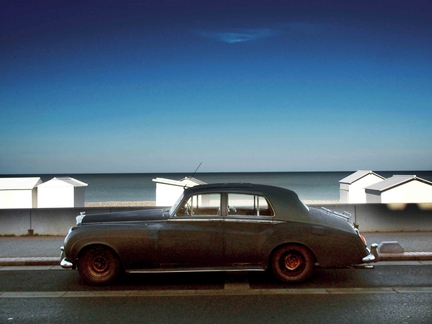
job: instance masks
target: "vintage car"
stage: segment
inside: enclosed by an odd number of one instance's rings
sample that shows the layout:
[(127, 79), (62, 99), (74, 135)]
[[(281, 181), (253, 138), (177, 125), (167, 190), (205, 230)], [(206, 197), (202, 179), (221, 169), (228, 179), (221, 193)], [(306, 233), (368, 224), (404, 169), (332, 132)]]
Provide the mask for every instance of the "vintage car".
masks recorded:
[(277, 279), (286, 282), (299, 282), (308, 279), (313, 273), (315, 266), (326, 267), (342, 267), (371, 262), (375, 259), (367, 247), (365, 239), (349, 221), (345, 214), (323, 209), (310, 208), (301, 202), (295, 192), (283, 188), (255, 184), (233, 183), (199, 185), (185, 190), (176, 203), (169, 209), (150, 208), (141, 210), (77, 216), (76, 225), (70, 229), (61, 248), (61, 266), (78, 270), (83, 279), (89, 284), (106, 284), (115, 279), (122, 270), (129, 273), (141, 272), (145, 273), (197, 271), (264, 271), (269, 269)]

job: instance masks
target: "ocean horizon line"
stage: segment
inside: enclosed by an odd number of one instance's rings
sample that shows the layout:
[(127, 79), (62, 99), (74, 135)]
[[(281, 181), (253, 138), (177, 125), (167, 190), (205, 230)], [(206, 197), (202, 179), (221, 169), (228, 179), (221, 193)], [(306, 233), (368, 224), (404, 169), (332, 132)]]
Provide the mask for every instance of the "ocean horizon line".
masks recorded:
[(331, 171), (327, 170), (321, 171), (205, 171), (193, 173), (193, 172), (172, 171), (150, 172), (61, 172), (39, 173), (0, 173), (0, 177), (7, 176), (34, 176), (41, 175), (46, 176), (53, 175), (53, 176), (57, 175), (61, 176), (72, 175), (126, 175), (149, 174), (191, 174), (189, 175), (198, 174), (243, 174), (272, 173), (344, 173), (351, 172), (353, 173), (359, 170), (370, 170), (377, 173), (382, 172), (388, 173), (389, 172), (394, 172), (398, 174), (402, 172), (432, 172), (432, 170), (381, 170), (365, 169), (359, 169), (355, 170), (343, 170)]

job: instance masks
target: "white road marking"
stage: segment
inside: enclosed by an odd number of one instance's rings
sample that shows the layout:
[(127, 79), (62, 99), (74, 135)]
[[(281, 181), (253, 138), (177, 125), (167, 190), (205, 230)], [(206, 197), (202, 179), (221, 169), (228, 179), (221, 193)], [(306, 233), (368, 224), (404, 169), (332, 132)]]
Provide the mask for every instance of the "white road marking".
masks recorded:
[(111, 291), (52, 291), (30, 292), (0, 292), (0, 298), (77, 298), (98, 297), (102, 298), (117, 297), (160, 297), (183, 296), (222, 296), (245, 295), (273, 295), (277, 294), (282, 295), (314, 295), (318, 294), (325, 295), (348, 294), (374, 294), (425, 293), (432, 294), (432, 287), (383, 287), (379, 288), (343, 288), (291, 289), (234, 289), (190, 290), (149, 290), (145, 291), (141, 290)]

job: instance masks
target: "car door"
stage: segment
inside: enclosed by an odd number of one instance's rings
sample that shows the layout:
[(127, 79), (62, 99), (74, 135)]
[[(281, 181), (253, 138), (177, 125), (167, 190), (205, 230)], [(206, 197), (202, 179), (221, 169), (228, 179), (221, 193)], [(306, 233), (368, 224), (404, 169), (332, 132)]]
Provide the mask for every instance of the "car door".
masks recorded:
[(217, 267), (223, 265), (223, 219), (220, 212), (221, 200), (221, 195), (213, 193), (211, 194), (203, 194), (190, 196), (185, 198), (176, 212), (168, 221), (164, 223), (159, 232), (158, 245), (158, 253), (160, 266), (166, 268), (194, 268)]
[(231, 193), (226, 194), (227, 204), (226, 210), (224, 240), (225, 250), (225, 260), (227, 266), (248, 267), (259, 267), (263, 265), (262, 247), (271, 235), (273, 231), (273, 224), (274, 211), (269, 202), (266, 198), (258, 195)]

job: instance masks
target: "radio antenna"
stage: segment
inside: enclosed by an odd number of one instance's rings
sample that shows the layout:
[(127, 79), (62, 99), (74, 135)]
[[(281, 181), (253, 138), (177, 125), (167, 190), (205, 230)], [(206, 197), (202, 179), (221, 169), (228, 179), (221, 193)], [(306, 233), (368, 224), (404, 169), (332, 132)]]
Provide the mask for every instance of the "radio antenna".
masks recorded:
[[(192, 175), (189, 179), (192, 179), (200, 167), (202, 163), (201, 161), (200, 163)], [(185, 184), (184, 189), (186, 189), (187, 185), (188, 184)]]

